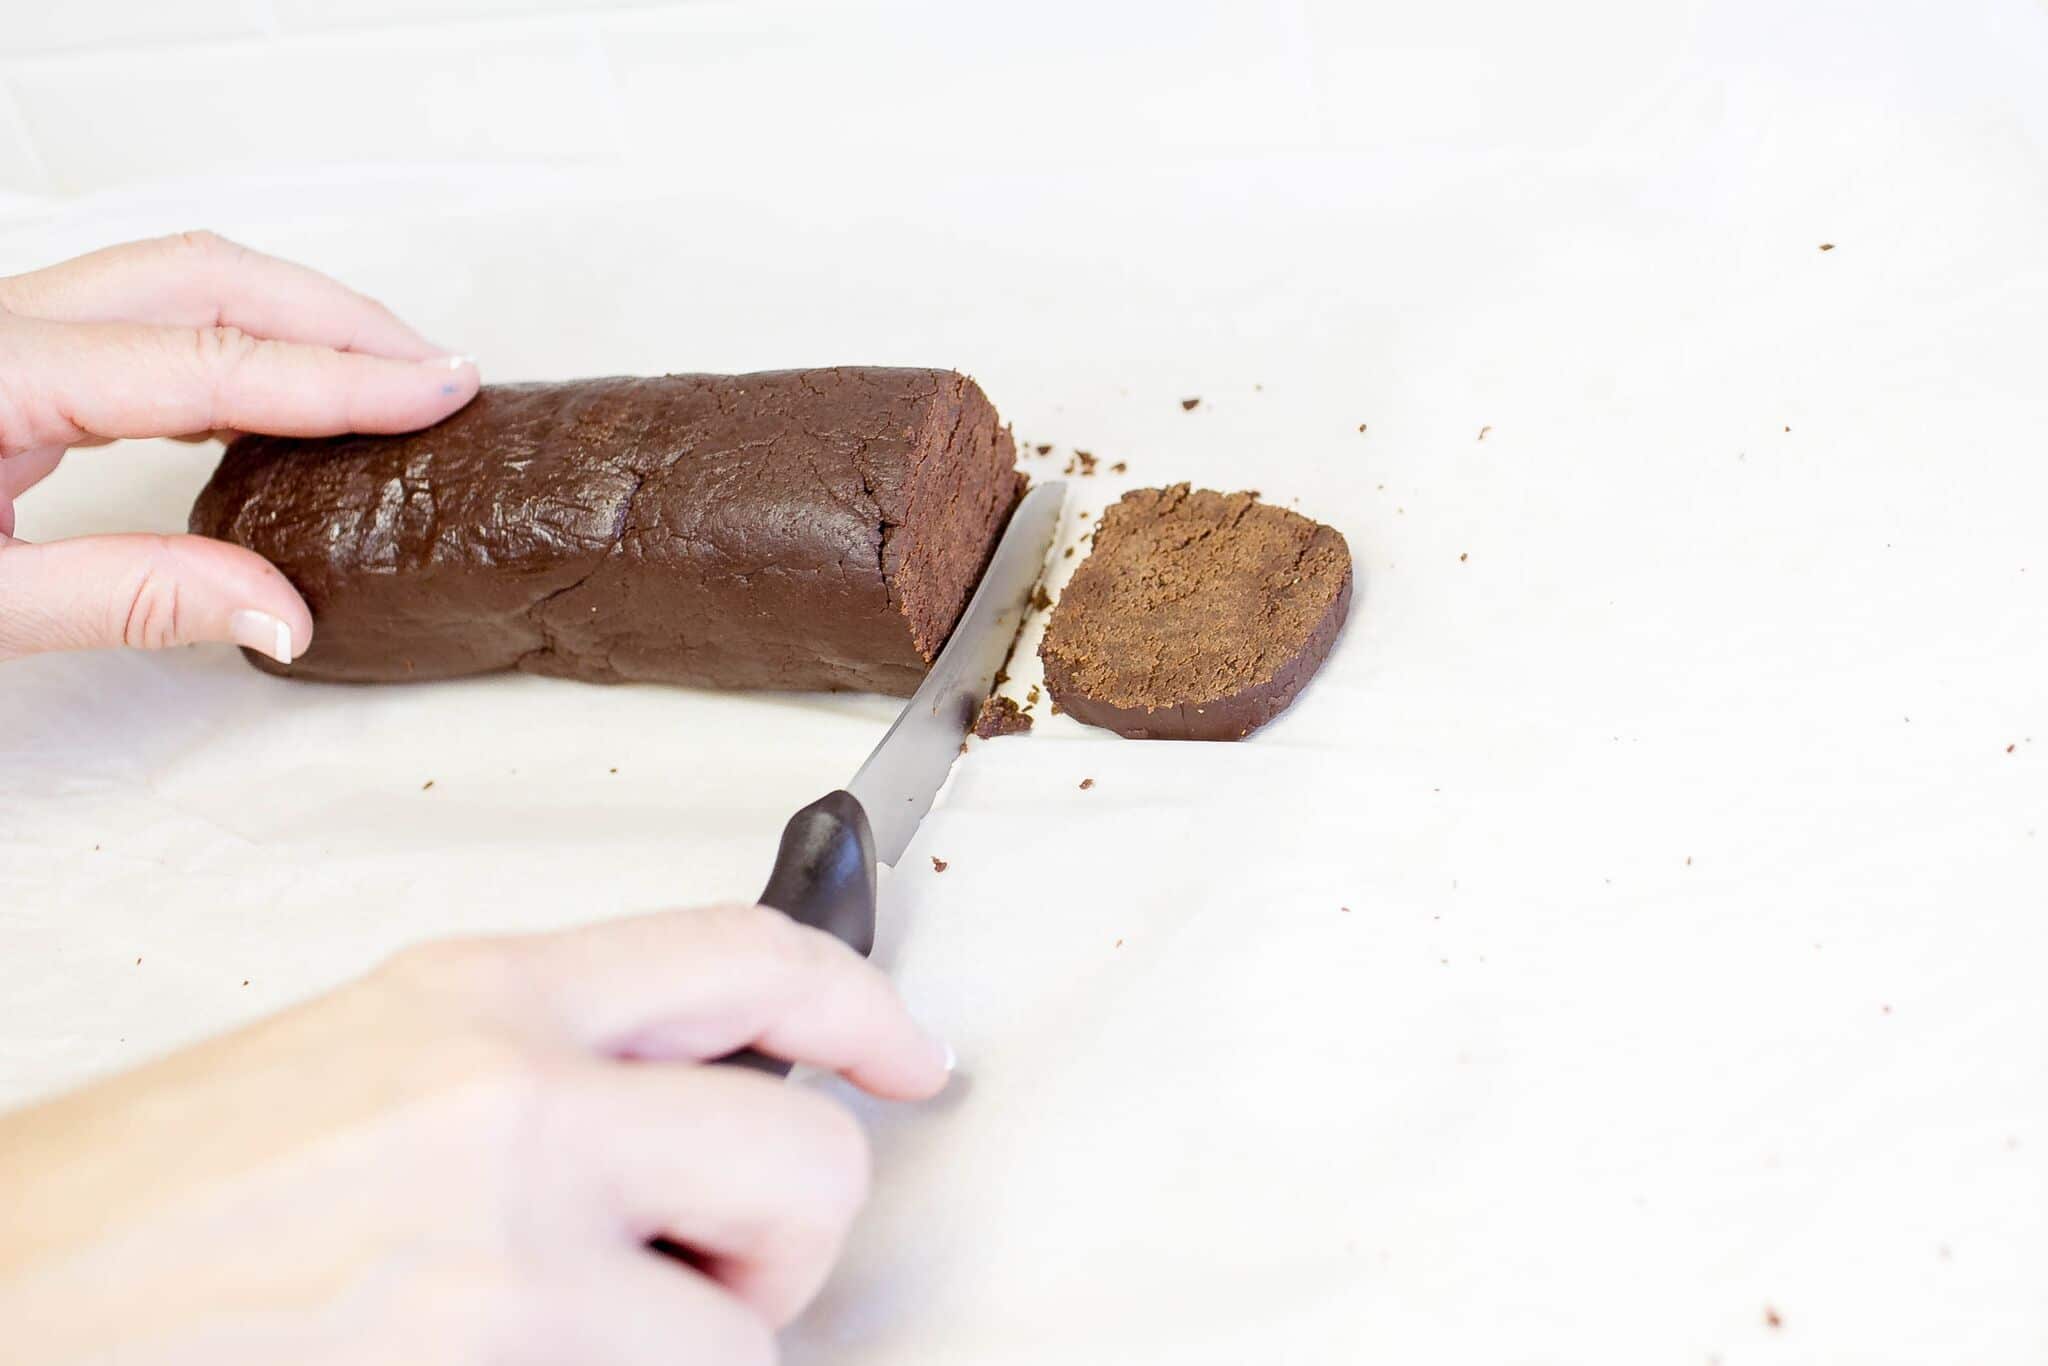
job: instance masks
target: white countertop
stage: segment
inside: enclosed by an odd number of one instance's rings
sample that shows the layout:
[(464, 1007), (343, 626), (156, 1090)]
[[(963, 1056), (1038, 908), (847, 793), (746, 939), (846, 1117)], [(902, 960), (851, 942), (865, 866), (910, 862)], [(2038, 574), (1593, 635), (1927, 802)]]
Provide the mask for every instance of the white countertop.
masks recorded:
[[(361, 284), (501, 378), (854, 362), (953, 365), (976, 374), (1022, 437), (1129, 462), (1129, 476), (1077, 479), (1069, 517), (1144, 483), (1255, 487), (1343, 530), (1361, 575), (1350, 624), (1323, 675), (1282, 719), (1243, 745), (1138, 744), (1044, 717), (1031, 737), (975, 745), (884, 892), (883, 961), (964, 1058), (962, 1081), (930, 1107), (863, 1106), (878, 1141), (878, 1190), (837, 1279), (788, 1341), (792, 1362), (2035, 1361), (2048, 1351), (2048, 583), (2048, 356), (2048, 94), (2048, 11), (1986, 3), (1969, 40), (1806, 17), (1761, 45), (1700, 15), (1675, 55), (1541, 157), (1416, 138), (1129, 167), (952, 161), (879, 179), (851, 164), (655, 182), (608, 172), (329, 173), (292, 182), (168, 186), (0, 221), (0, 270), (199, 221)], [(286, 684), (214, 650), (37, 658), (0, 667), (0, 1103), (19, 1102), (299, 999), (423, 935), (544, 925), (755, 892), (787, 811), (843, 780), (893, 714), (890, 700), (594, 688), (518, 676), (384, 691)], [(21, 504), (21, 535), (180, 526), (214, 452), (145, 443), (81, 453)]]

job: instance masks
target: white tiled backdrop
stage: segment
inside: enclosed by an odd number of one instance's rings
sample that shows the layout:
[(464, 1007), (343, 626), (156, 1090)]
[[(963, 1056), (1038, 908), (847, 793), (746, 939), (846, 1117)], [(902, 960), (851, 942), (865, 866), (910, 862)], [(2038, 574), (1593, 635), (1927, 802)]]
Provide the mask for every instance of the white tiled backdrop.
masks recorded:
[[(1475, 111), (1510, 93), (1528, 108), (1524, 124), (1485, 130), (1506, 154), (1521, 145), (1571, 148), (1658, 92), (1713, 4), (1593, 0), (1519, 9), (1482, 0), (1406, 5), (1355, 0), (1042, 0), (1005, 6), (932, 0), (21, 0), (0, 0), (0, 195), (33, 202), (197, 176), (263, 174), (350, 165), (538, 164), (615, 166), (645, 161), (675, 175), (733, 158), (972, 157), (1060, 162), (1281, 152), (1325, 146), (1425, 146), (1470, 134)], [(888, 34), (889, 59), (848, 62), (849, 40)]]
[[(1304, 7), (1297, 3), (1100, 4), (1090, 0), (1042, 0), (1016, 21), (928, 0), (846, 4), (799, 0), (201, 0), (6, 0), (0, 7), (0, 190), (42, 200), (195, 175), (260, 173), (354, 164), (534, 163), (615, 165), (652, 155), (668, 166), (758, 153), (764, 145), (829, 156), (854, 149), (875, 129), (915, 118), (914, 156), (1006, 143), (1069, 159), (1130, 145), (1265, 148), (1306, 139), (1314, 121)], [(840, 60), (849, 30), (882, 26), (900, 35), (892, 70)], [(1234, 60), (1210, 82), (1188, 80), (1188, 60), (1223, 50)], [(1058, 58), (1051, 83), (1041, 77), (1047, 56)]]
[[(966, 159), (1066, 165), (1363, 149), (1426, 158), (1434, 147), (1482, 145), (1505, 166), (1594, 161), (1616, 128), (1657, 129), (1685, 70), (1724, 62), (1729, 118), (1740, 121), (1743, 89), (1787, 47), (1873, 22), (1867, 6), (1832, 0), (1781, 6), (1754, 0), (1578, 0), (1521, 7), (1482, 0), (1042, 0), (1004, 5), (966, 0), (0, 0), (0, 210), (196, 178), (258, 176), (360, 166), (648, 167), (670, 179), (763, 160), (914, 168), (921, 159), (955, 172)], [(1898, 81), (1913, 82), (1948, 65), (2011, 67), (2040, 47), (2048, 0), (1993, 0), (1946, 10), (1939, 22), (1896, 22)], [(1985, 70), (1986, 86), (2015, 85), (2015, 71)]]

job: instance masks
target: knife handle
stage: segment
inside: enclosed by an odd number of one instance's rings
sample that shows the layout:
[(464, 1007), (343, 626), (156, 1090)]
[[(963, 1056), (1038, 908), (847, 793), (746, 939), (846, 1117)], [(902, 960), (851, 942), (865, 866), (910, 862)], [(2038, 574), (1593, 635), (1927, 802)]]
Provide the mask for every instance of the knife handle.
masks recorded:
[[(758, 900), (803, 924), (832, 934), (865, 956), (872, 951), (876, 922), (876, 854), (869, 819), (857, 798), (839, 789), (800, 809), (785, 826), (773, 871)], [(746, 1048), (717, 1061), (781, 1075), (790, 1071), (790, 1063)]]

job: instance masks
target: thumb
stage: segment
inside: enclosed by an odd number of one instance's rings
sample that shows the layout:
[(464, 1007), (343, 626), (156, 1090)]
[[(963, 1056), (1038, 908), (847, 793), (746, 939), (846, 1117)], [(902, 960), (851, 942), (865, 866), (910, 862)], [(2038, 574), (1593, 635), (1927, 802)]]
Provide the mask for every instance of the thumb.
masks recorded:
[(208, 641), (238, 644), (285, 664), (304, 650), (312, 637), (312, 616), (300, 595), (276, 568), (247, 549), (196, 536), (123, 534), (33, 544), (0, 535), (0, 660), (41, 652), (115, 647), (160, 648)]

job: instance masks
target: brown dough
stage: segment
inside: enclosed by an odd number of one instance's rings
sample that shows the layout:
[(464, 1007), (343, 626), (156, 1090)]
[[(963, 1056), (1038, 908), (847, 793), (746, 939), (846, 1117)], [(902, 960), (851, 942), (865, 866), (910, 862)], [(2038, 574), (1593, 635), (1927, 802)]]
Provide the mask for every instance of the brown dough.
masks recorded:
[(1347, 613), (1352, 583), (1351, 560), (1342, 534), (1293, 512), (1258, 503), (1253, 494), (1194, 491), (1184, 484), (1129, 492), (1103, 515), (1092, 550), (1061, 594), (1040, 647), (1047, 687), (1060, 711), (1133, 738), (1239, 739), (1275, 716), (1293, 700), (1328, 655)]
[(1011, 437), (981, 389), (964, 375), (937, 370), (851, 367), (729, 376), (693, 375), (490, 386), (458, 414), (421, 433), (308, 440), (250, 436), (235, 440), (193, 509), (191, 530), (246, 545), (275, 563), (306, 597), (316, 621), (312, 647), (288, 668), (251, 653), (257, 667), (295, 677), (360, 682), (424, 680), (513, 668), (592, 681), (652, 681), (714, 687), (912, 692), (964, 607), (1022, 488)]

